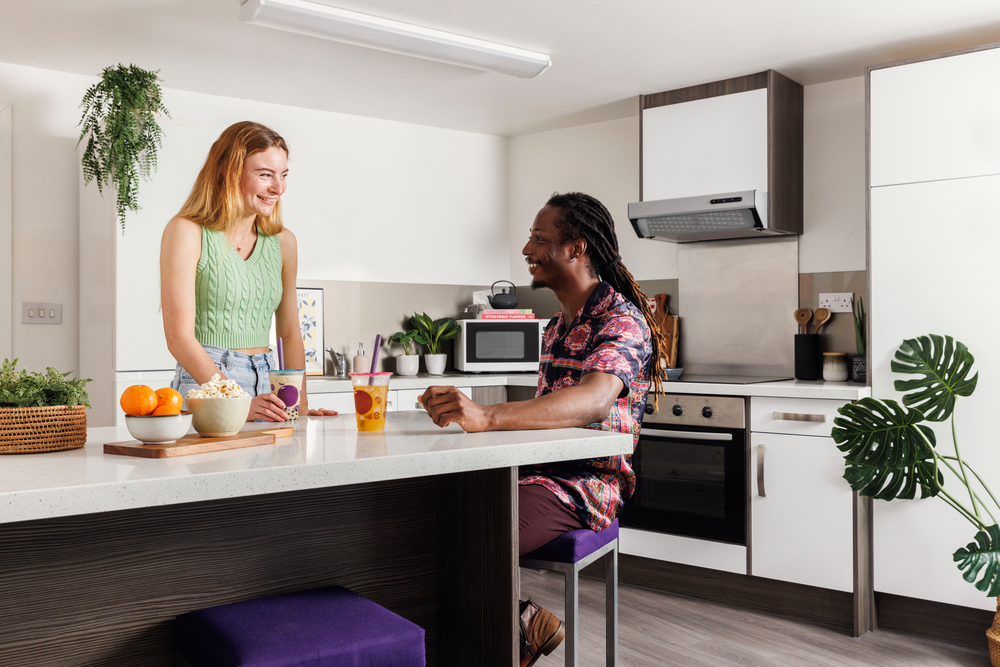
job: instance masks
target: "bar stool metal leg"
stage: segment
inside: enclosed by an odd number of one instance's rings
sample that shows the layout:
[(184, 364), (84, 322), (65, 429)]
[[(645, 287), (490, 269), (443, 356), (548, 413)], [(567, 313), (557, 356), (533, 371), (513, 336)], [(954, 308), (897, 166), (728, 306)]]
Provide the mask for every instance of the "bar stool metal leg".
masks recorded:
[(578, 667), (578, 630), (579, 608), (578, 573), (574, 565), (570, 565), (565, 571), (565, 613), (566, 617), (565, 662), (566, 667)]
[(617, 630), (618, 626), (618, 571), (618, 551), (616, 547), (605, 555), (606, 603), (606, 667), (616, 667), (618, 656)]

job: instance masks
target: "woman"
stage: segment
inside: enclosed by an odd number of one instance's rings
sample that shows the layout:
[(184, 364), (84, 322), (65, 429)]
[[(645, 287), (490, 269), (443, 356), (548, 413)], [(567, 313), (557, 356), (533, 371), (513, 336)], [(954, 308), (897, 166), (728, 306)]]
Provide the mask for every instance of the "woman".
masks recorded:
[[(282, 339), (286, 368), (305, 368), (304, 351), (299, 325), (296, 294), (297, 249), (295, 236), (282, 225), (280, 199), (286, 187), (288, 148), (282, 137), (262, 124), (245, 121), (228, 127), (213, 145), (182, 210), (167, 224), (162, 238), (160, 262), (162, 312), (168, 349), (178, 362), (172, 386), (186, 396), (188, 390), (208, 381), (217, 373), (235, 381), (253, 397), (248, 420), (285, 421), (284, 403), (269, 391), (268, 370), (278, 368), (268, 346), (271, 318), (275, 318), (277, 336)], [(309, 412), (305, 386), (301, 387), (300, 414), (327, 415), (326, 411)]]

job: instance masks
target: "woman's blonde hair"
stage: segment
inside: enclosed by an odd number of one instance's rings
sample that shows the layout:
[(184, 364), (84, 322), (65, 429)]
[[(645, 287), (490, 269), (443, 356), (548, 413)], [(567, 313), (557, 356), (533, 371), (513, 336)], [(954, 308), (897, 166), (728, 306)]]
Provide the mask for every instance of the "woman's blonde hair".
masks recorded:
[[(271, 129), (261, 124), (249, 121), (244, 121), (229, 126), (213, 144), (188, 198), (178, 215), (191, 220), (211, 230), (230, 234), (239, 218), (244, 214), (244, 205), (240, 182), (245, 160), (250, 156), (276, 146), (288, 155), (289, 150), (283, 138)], [(275, 205), (270, 216), (262, 217), (258, 215), (256, 220), (258, 231), (266, 235), (275, 235), (283, 230), (280, 199)]]

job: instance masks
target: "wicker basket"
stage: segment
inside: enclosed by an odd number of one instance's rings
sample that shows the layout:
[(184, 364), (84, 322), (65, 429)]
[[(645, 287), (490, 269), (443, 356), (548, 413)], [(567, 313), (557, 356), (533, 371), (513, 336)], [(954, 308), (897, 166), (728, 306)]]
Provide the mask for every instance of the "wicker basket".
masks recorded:
[(38, 453), (76, 449), (86, 445), (87, 434), (86, 407), (81, 405), (72, 407), (62, 406), (13, 408), (0, 408), (0, 454), (15, 453)]
[(991, 662), (992, 667), (1000, 667), (1000, 597), (997, 598), (998, 610), (991, 627), (986, 632)]

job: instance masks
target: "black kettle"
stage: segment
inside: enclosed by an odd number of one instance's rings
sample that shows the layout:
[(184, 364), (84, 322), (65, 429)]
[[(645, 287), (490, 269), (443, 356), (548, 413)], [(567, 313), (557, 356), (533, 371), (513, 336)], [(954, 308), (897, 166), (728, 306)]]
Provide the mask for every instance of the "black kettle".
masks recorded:
[[(494, 283), (491, 289), (491, 295), (487, 297), (491, 308), (498, 309), (516, 309), (518, 305), (518, 301), (515, 295), (516, 287), (509, 281), (502, 280)], [(509, 293), (506, 288), (501, 288), (501, 293), (497, 294), (495, 291), (495, 286), (500, 283), (506, 283), (510, 285)]]

